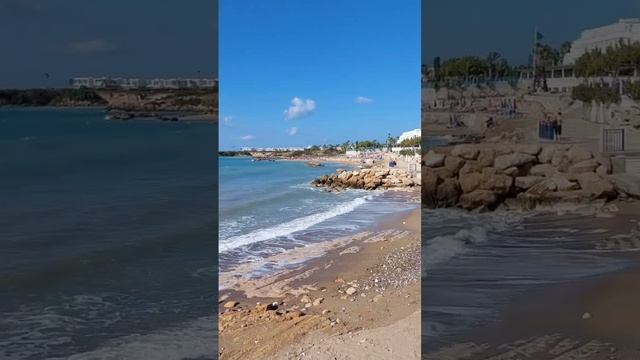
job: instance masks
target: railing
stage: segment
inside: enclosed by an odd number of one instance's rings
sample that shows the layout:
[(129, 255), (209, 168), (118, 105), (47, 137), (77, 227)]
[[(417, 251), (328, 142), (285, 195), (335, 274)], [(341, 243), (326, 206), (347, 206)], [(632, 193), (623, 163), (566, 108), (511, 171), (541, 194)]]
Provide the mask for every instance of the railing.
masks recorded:
[(610, 153), (623, 152), (625, 149), (625, 138), (624, 129), (603, 129), (602, 138), (602, 152), (606, 153)]

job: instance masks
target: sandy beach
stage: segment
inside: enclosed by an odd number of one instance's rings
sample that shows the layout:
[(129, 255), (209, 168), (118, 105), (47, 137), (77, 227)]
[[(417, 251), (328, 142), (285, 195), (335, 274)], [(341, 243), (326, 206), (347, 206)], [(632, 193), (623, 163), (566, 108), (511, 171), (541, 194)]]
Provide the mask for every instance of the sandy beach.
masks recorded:
[[(295, 264), (299, 259), (313, 257), (290, 269), (264, 278), (237, 281), (230, 289), (221, 291), (219, 301), (220, 359), (394, 359), (420, 359), (419, 311), (420, 307), (420, 210), (416, 210), (393, 216), (367, 231), (326, 243), (311, 245), (298, 252), (289, 252), (280, 260)], [(225, 277), (238, 278), (236, 274), (220, 274), (220, 282), (225, 283)]]

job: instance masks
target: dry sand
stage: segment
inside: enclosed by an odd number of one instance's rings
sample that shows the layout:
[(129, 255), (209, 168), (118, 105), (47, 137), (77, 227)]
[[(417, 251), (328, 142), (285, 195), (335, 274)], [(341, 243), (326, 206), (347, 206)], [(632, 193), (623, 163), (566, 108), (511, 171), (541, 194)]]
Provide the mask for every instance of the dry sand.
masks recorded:
[[(306, 249), (319, 256), (294, 270), (257, 280), (239, 282), (229, 290), (221, 291), (219, 326), (219, 359), (420, 359), (420, 328), (419, 324), (420, 296), (420, 209), (411, 212), (395, 217), (366, 233), (338, 240), (331, 246), (323, 245), (321, 249)], [(223, 307), (230, 301), (238, 303), (230, 309)]]

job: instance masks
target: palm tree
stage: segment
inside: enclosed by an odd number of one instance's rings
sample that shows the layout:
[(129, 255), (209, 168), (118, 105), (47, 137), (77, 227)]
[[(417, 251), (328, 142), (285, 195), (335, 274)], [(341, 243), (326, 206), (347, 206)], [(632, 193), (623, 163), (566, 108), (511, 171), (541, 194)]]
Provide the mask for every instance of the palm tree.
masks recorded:
[(490, 52), (487, 56), (485, 61), (488, 72), (488, 77), (493, 80), (496, 76), (496, 68), (500, 59), (501, 59), (501, 54), (497, 52)]
[(566, 41), (562, 43), (559, 49), (559, 54), (562, 60), (563, 58), (564, 60), (564, 56), (570, 52), (572, 47), (572, 43), (568, 41)]

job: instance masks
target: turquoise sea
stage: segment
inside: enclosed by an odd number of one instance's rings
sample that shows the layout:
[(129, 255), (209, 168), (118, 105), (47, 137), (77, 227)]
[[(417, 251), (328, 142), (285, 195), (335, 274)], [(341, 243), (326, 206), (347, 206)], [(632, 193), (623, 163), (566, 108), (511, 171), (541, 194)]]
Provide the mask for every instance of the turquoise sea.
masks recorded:
[(318, 176), (335, 172), (339, 168), (349, 168), (345, 165), (326, 164), (322, 167), (309, 167), (304, 162), (284, 161), (269, 162), (265, 161), (254, 162), (248, 157), (227, 157), (219, 159), (220, 186), (219, 209), (219, 259), (221, 272), (229, 271), (241, 264), (253, 263), (255, 271), (251, 274), (243, 274), (247, 277), (261, 276), (269, 272), (284, 268), (292, 264), (272, 263), (265, 261), (267, 257), (311, 244), (333, 240), (339, 237), (371, 229), (379, 222), (399, 212), (417, 208), (419, 204), (408, 204), (405, 194), (397, 192), (371, 192), (356, 190), (329, 192), (313, 187), (310, 182)]

